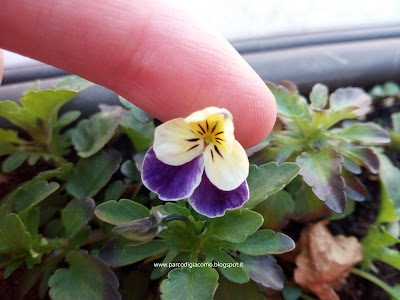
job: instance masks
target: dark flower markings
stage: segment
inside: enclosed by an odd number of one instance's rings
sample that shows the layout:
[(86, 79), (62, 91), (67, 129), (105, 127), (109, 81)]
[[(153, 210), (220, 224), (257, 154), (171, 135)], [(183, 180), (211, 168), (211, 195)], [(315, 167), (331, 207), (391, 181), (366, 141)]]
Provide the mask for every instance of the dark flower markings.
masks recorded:
[(218, 123), (218, 121), (217, 121), (212, 130), (211, 133), (213, 133)]
[(199, 146), (199, 144), (197, 144), (193, 146), (187, 150), (187, 152)]
[(223, 158), (223, 157), (216, 145), (214, 145), (214, 148), (217, 153), (218, 153), (221, 158)]
[(198, 125), (201, 129), (204, 135), (206, 133), (202, 126), (199, 124)]

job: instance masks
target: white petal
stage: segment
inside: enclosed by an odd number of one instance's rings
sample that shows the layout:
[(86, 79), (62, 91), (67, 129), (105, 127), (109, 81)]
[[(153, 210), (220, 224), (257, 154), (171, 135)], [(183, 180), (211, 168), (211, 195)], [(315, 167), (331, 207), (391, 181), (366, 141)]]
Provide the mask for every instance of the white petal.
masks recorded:
[(239, 187), (247, 178), (249, 171), (249, 162), (245, 151), (241, 145), (235, 140), (231, 151), (225, 149), (214, 144), (209, 144), (206, 148), (203, 155), (204, 156), (205, 170), (207, 176), (211, 182), (213, 184), (219, 189), (225, 191), (233, 190)]
[(204, 147), (204, 141), (191, 131), (190, 128), (183, 118), (178, 118), (167, 122), (157, 127), (155, 131), (153, 148), (156, 155), (159, 160), (166, 164), (174, 166), (180, 166), (192, 160), (203, 153)]
[[(209, 107), (199, 111), (195, 112), (188, 116), (185, 120), (196, 134), (205, 138), (209, 135), (215, 143), (215, 138), (222, 138), (224, 146), (231, 150), (233, 143), (235, 139), (234, 134), (234, 130), (232, 114), (228, 110), (220, 108), (214, 107)], [(219, 132), (220, 135), (216, 136)]]

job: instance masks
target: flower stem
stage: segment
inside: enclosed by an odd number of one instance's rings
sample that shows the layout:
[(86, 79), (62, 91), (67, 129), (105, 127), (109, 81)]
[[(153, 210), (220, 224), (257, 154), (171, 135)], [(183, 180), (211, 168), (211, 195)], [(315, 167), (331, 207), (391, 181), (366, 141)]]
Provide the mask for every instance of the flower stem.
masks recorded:
[(396, 295), (400, 294), (400, 292), (375, 276), (369, 273), (357, 268), (354, 268), (350, 270), (352, 273), (357, 275), (370, 281), (382, 288), (385, 291), (391, 295)]

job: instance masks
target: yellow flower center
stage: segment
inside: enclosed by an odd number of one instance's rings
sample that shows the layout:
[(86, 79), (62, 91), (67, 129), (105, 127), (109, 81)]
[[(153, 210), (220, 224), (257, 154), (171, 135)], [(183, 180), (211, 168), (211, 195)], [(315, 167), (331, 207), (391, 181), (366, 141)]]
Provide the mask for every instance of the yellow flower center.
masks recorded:
[(215, 146), (222, 147), (227, 150), (228, 148), (225, 138), (224, 131), (224, 115), (220, 114), (210, 114), (206, 120), (198, 122), (193, 122), (189, 123), (189, 128), (190, 126), (191, 131), (204, 140), (206, 144), (211, 144), (212, 142)]

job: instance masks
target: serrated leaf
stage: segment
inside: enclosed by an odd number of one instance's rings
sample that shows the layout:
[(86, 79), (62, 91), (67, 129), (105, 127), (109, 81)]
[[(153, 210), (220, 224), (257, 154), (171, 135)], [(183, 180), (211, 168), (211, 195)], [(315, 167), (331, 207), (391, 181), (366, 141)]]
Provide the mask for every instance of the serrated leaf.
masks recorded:
[(137, 120), (142, 123), (147, 123), (151, 122), (154, 118), (149, 114), (133, 104), (127, 100), (120, 96), (119, 95), (119, 99), (121, 103), (125, 108), (129, 109), (131, 113), (135, 118)]
[(202, 268), (178, 268), (169, 272), (168, 278), (163, 281), (160, 286), (161, 299), (166, 300), (208, 300), (212, 298), (218, 285), (218, 274), (215, 269), (208, 267)]
[(209, 249), (205, 252), (207, 257), (211, 258), (215, 262), (220, 264), (220, 268), (219, 266), (218, 269), (221, 273), (223, 275), (229, 280), (233, 282), (240, 283), (245, 283), (249, 281), (249, 277), (244, 268), (239, 266), (227, 267), (223, 267), (229, 264), (238, 264), (238, 262), (225, 252), (223, 250), (214, 248), (215, 249)]
[(377, 223), (398, 221), (400, 218), (400, 170), (394, 166), (391, 162), (388, 157), (383, 154), (378, 154), (379, 162), (379, 176), (381, 187), (381, 206), (378, 215), (377, 219)]
[(27, 109), (20, 106), (15, 102), (7, 100), (5, 101), (0, 101), (0, 116), (5, 118), (22, 128), (29, 132), (38, 128), (36, 124), (35, 125), (36, 117), (31, 112), (27, 111)]
[(152, 240), (146, 243), (132, 246), (122, 243), (117, 240), (109, 240), (105, 245), (100, 251), (99, 256), (107, 265), (114, 268), (116, 267), (120, 267), (135, 263), (144, 259), (151, 256), (158, 255), (168, 250), (169, 244), (164, 240)]
[(64, 225), (66, 232), (67, 236), (72, 236), (85, 226), (92, 217), (93, 217), (96, 206), (94, 200), (90, 198), (86, 197), (80, 199), (76, 198), (70, 201), (65, 208), (61, 211), (61, 219)]
[(44, 180), (30, 185), (25, 188), (21, 189), (16, 193), (14, 203), (15, 210), (18, 212), (28, 209), (36, 205), (45, 199), (50, 195), (56, 191), (60, 186), (57, 182), (52, 182), (48, 183), (48, 182)]
[(310, 186), (315, 194), (320, 200), (324, 201), (329, 208), (335, 212), (342, 214), (345, 208), (346, 201), (344, 181), (340, 174), (341, 170), (342, 157), (338, 154), (336, 150), (331, 148), (324, 148), (318, 153), (312, 153), (304, 152), (295, 160), (301, 167), (299, 174), (303, 176), (304, 181)]
[(2, 166), (2, 171), (5, 172), (10, 172), (20, 167), (26, 160), (29, 157), (30, 153), (26, 152), (17, 152), (12, 154), (3, 161)]
[(292, 217), (295, 221), (307, 224), (307, 223), (323, 218), (331, 216), (331, 212), (327, 206), (321, 201), (317, 198), (309, 186), (303, 182), (294, 194), (295, 205), (295, 209)]
[(26, 141), (18, 137), (18, 132), (14, 130), (10, 129), (6, 129), (0, 128), (0, 142), (9, 142), (17, 144), (23, 145), (27, 143)]
[(239, 257), (243, 264), (246, 271), (251, 279), (256, 282), (267, 288), (271, 288), (275, 290), (283, 290), (284, 286), (285, 277), (281, 268), (276, 261), (273, 256), (269, 255), (255, 256), (249, 256), (241, 253)]
[(300, 150), (302, 149), (295, 145), (288, 145), (284, 147), (278, 152), (278, 153), (276, 157), (276, 161), (279, 165), (280, 164), (284, 162), (296, 151)]
[(73, 91), (63, 90), (53, 91), (55, 90), (43, 90), (38, 92), (27, 92), (24, 96), (20, 101), (27, 110), (40, 119), (46, 122), (53, 123), (56, 121), (59, 109), (67, 102), (77, 95), (77, 93)]
[(118, 170), (122, 159), (120, 152), (112, 149), (110, 150), (104, 150), (88, 158), (81, 159), (72, 171), (66, 185), (66, 188), (69, 193), (78, 198), (88, 197), (92, 197), (98, 193), (108, 182), (113, 174)]
[(244, 284), (239, 284), (231, 282), (224, 277), (219, 277), (219, 283), (214, 299), (217, 300), (241, 300), (245, 299), (258, 300), (265, 300), (266, 298), (259, 289), (256, 283), (252, 281)]
[(327, 105), (328, 99), (328, 87), (322, 84), (318, 83), (313, 86), (313, 87), (310, 94), (310, 101), (313, 107), (317, 109), (322, 109)]
[(291, 196), (288, 192), (282, 190), (272, 195), (262, 202), (257, 205), (254, 210), (258, 212), (262, 215), (264, 219), (263, 228), (278, 230), (282, 229), (289, 221), (293, 213), (295, 208), (295, 204)]
[(370, 92), (371, 96), (375, 99), (384, 97), (395, 96), (400, 92), (400, 88), (398, 84), (394, 82), (389, 82), (391, 81), (387, 82), (383, 85), (376, 85)]
[(75, 75), (68, 75), (70, 76), (66, 76), (57, 82), (52, 86), (52, 89), (57, 90), (68, 90), (78, 92), (82, 91), (89, 87), (93, 85), (93, 83), (87, 80), (82, 78)]
[(111, 224), (116, 225), (148, 217), (150, 216), (150, 211), (144, 206), (138, 203), (131, 200), (125, 199), (121, 199), (119, 202), (112, 200), (103, 203), (98, 206), (95, 211), (96, 216), (103, 221)]
[(299, 96), (297, 90), (290, 91), (281, 85), (277, 87), (274, 84), (267, 82), (268, 87), (274, 95), (277, 103), (277, 107), (278, 113), (286, 117), (297, 119), (304, 119), (309, 117), (308, 105), (304, 99)]
[(71, 133), (71, 138), (75, 149), (78, 153), (78, 155), (85, 158), (93, 155), (103, 148), (105, 144), (107, 144), (113, 136), (119, 124), (121, 118), (122, 110), (120, 106), (108, 107), (104, 112), (96, 113), (86, 120), (82, 120)]
[(27, 232), (25, 227), (18, 215), (14, 214), (9, 214), (0, 220), (0, 254), (20, 255), (27, 254), (30, 249), (31, 239), (31, 235)]
[(345, 88), (340, 88), (330, 95), (329, 99), (330, 109), (333, 111), (339, 111), (348, 108), (352, 108), (351, 115), (355, 117), (358, 116), (362, 116), (369, 112), (371, 108), (370, 107), (372, 100), (370, 96), (363, 90), (360, 88), (349, 87)]
[(390, 142), (390, 137), (388, 133), (381, 127), (377, 124), (373, 123), (358, 123), (360, 124), (355, 124), (346, 128), (340, 129), (336, 129), (330, 130), (339, 138), (349, 139), (367, 144), (382, 144)]
[(250, 236), (243, 242), (236, 246), (235, 250), (236, 250), (248, 255), (258, 255), (281, 254), (290, 251), (294, 249), (295, 245), (294, 241), (288, 236), (282, 233), (275, 233), (274, 231), (267, 229), (263, 229), (265, 230), (260, 230)]
[(118, 291), (119, 283), (117, 278), (113, 272), (103, 264), (101, 260), (82, 251), (69, 251), (66, 256), (66, 260), (70, 265), (68, 269), (65, 268), (59, 269), (50, 277), (49, 284), (50, 288), (49, 295), (54, 300), (73, 300), (80, 299), (91, 300), (122, 299)]
[(210, 223), (209, 227), (208, 234), (218, 239), (234, 243), (240, 243), (246, 240), (247, 237), (251, 235), (259, 229), (263, 222), (263, 217), (256, 212), (250, 210), (244, 209), (238, 209), (236, 210), (230, 210), (226, 211), (225, 215), (221, 217), (214, 218)]
[(273, 162), (259, 166), (251, 165), (250, 167), (249, 174), (247, 181), (250, 193), (249, 200), (245, 202), (243, 207), (251, 209), (255, 207), (259, 203), (264, 200), (269, 196), (283, 189), (292, 179), (296, 177), (300, 170), (300, 166), (295, 163), (283, 163), (279, 165)]

